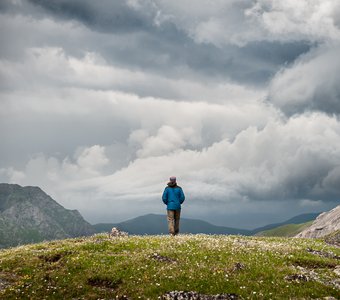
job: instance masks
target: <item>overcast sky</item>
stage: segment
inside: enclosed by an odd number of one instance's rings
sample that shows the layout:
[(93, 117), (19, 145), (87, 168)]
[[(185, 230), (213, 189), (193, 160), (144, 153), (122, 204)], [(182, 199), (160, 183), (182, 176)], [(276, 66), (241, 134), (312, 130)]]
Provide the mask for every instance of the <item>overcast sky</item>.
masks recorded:
[(117, 222), (148, 213), (166, 213), (160, 197), (169, 177), (175, 174), (187, 197), (182, 212), (183, 217), (204, 219), (215, 224), (247, 228), (285, 220), (297, 214), (329, 210), (340, 203), (340, 1), (336, 0), (125, 0), (1, 0), (0, 5), (0, 181), (40, 187), (66, 208), (78, 209), (89, 222)]

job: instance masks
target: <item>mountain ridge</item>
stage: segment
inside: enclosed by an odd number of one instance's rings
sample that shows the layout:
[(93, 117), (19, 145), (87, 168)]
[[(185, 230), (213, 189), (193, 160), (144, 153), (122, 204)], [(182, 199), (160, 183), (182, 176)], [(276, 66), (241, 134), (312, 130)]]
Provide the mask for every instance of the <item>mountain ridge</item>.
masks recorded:
[[(131, 234), (143, 235), (144, 234), (150, 235), (157, 234), (168, 234), (166, 215), (150, 214), (152, 213), (140, 216), (118, 223), (100, 223), (92, 225), (96, 228), (98, 233), (110, 231), (112, 227), (116, 227)], [(251, 235), (251, 231), (244, 229), (233, 228), (231, 227), (217, 226), (205, 221), (197, 219), (181, 218), (180, 223), (180, 233), (188, 233), (195, 234), (199, 233), (216, 234), (236, 234)]]
[[(305, 222), (314, 220), (319, 213), (312, 213), (308, 214), (301, 214), (283, 222), (271, 224), (253, 229), (245, 229), (215, 225), (203, 220), (186, 218), (181, 218), (180, 223), (180, 231), (183, 233), (191, 233), (195, 234), (199, 233), (214, 234), (231, 234), (254, 235), (259, 232), (270, 229), (289, 224), (299, 224)], [(116, 223), (98, 223), (93, 225), (98, 233), (110, 231), (112, 227), (116, 227), (131, 234), (167, 234), (167, 224), (166, 215), (162, 215), (150, 213), (148, 214), (129, 219), (125, 221)]]
[(40, 242), (46, 240), (59, 239), (93, 234), (94, 232), (92, 225), (85, 221), (81, 215), (77, 210), (67, 210), (38, 187), (30, 186), (23, 187), (15, 184), (0, 183), (0, 248), (35, 242)]

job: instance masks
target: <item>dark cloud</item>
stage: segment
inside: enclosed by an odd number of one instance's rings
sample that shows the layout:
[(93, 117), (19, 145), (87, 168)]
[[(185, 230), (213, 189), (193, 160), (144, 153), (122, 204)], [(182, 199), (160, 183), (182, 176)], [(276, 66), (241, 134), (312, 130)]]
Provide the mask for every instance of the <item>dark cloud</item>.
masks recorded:
[[(85, 47), (90, 50), (100, 53), (111, 63), (141, 70), (147, 70), (172, 77), (184, 76), (199, 76), (204, 81), (208, 79), (221, 81), (230, 80), (255, 85), (263, 85), (277, 72), (282, 64), (292, 62), (299, 56), (309, 50), (311, 44), (307, 42), (277, 42), (273, 41), (253, 42), (243, 46), (227, 45), (220, 47), (210, 43), (198, 43), (185, 31), (179, 28), (175, 23), (170, 21), (164, 22), (158, 26), (153, 22), (157, 12), (154, 8), (149, 11), (135, 9), (128, 5), (126, 1), (102, 1), (98, 3), (91, 1), (51, 1), (29, 0), (34, 4), (45, 9), (53, 17), (61, 19), (80, 22), (92, 30), (107, 33), (99, 41), (89, 42)], [(140, 96), (146, 96), (146, 93), (141, 93)], [(156, 94), (148, 94), (152, 96), (160, 96)]]
[(5, 1), (1, 1), (0, 4), (0, 11), (4, 12), (8, 11), (9, 7), (11, 7), (11, 2), (8, 0), (3, 0)]
[(136, 12), (128, 6), (126, 1), (122, 0), (115, 1), (105, 0), (99, 2), (76, 0), (69, 1), (65, 0), (53, 0), (49, 1), (39, 0), (28, 0), (34, 4), (40, 6), (47, 10), (51, 14), (63, 19), (69, 19), (78, 21), (95, 30), (106, 32), (125, 33), (133, 31), (146, 30), (151, 26), (149, 19)]

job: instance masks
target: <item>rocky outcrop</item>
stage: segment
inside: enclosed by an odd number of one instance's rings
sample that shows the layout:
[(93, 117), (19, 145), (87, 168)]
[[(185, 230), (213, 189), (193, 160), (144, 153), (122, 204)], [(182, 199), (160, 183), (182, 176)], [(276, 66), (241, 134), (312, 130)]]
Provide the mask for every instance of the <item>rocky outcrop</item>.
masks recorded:
[(111, 232), (109, 234), (110, 237), (121, 237), (128, 236), (128, 233), (120, 230), (118, 228), (114, 227), (111, 230)]
[(93, 234), (94, 230), (91, 224), (87, 223), (83, 218), (78, 211), (66, 209), (55, 201), (38, 187), (23, 187), (13, 184), (0, 184), (0, 248), (19, 245), (34, 242), (38, 242), (46, 240), (59, 239)]
[(333, 233), (339, 230), (340, 230), (340, 205), (327, 212), (320, 214), (312, 224), (311, 226), (299, 233), (296, 237), (309, 238), (320, 238)]

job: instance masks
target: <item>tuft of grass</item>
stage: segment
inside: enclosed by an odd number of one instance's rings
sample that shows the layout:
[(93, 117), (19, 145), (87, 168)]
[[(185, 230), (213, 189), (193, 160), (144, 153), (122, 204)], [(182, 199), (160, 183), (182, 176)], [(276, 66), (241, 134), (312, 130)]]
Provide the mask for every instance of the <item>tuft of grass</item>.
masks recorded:
[[(339, 262), (336, 257), (340, 255), (340, 249), (317, 239), (307, 239), (210, 235), (180, 235), (175, 237), (165, 236), (137, 236), (110, 238), (104, 234), (98, 234), (91, 237), (48, 242), (23, 246), (0, 251), (0, 299), (111, 299), (115, 298), (142, 299), (158, 299), (167, 292), (176, 290), (191, 291), (206, 295), (227, 294), (237, 294), (240, 299), (308, 299), (328, 297), (339, 298), (340, 292), (337, 282), (339, 276), (333, 271)], [(307, 249), (315, 249), (315, 253), (328, 252), (335, 253), (334, 257), (324, 257), (312, 253)], [(304, 278), (305, 280), (292, 280), (292, 278)]]

